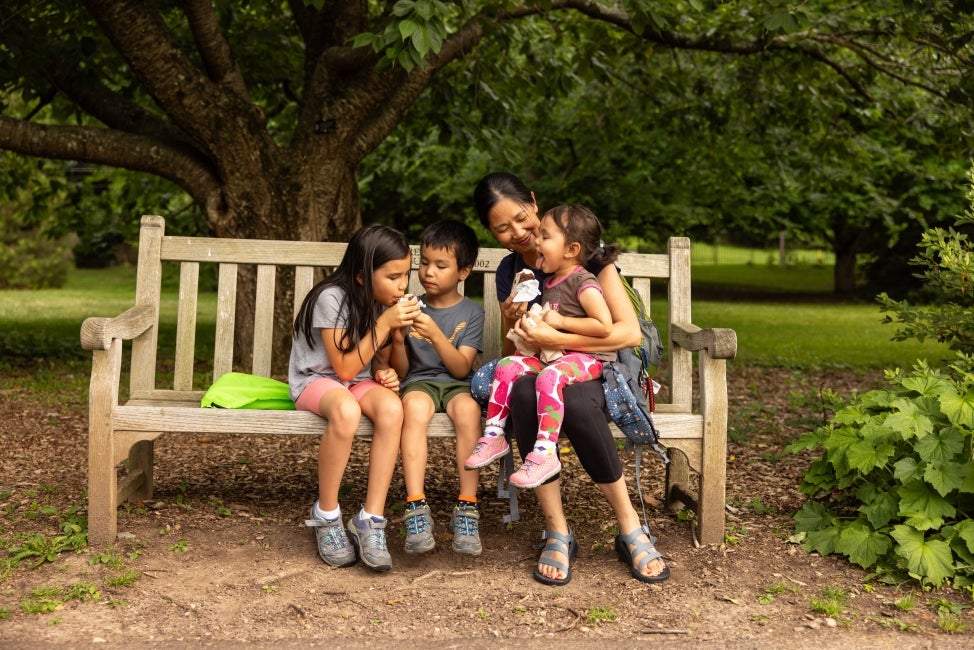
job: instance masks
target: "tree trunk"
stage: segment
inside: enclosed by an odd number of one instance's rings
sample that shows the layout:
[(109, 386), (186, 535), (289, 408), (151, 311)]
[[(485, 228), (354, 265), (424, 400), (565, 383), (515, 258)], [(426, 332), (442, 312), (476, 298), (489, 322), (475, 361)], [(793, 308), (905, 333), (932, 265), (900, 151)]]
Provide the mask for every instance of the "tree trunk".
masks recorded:
[(838, 296), (849, 297), (855, 293), (856, 283), (856, 263), (857, 251), (854, 249), (839, 249), (835, 250), (836, 260), (834, 271), (834, 293)]
[(857, 257), (862, 231), (850, 225), (844, 215), (832, 218), (832, 243), (836, 258), (834, 270), (834, 294), (841, 297), (850, 297), (855, 294), (856, 282)]
[[(303, 241), (347, 241), (352, 233), (360, 227), (359, 195), (355, 168), (356, 164), (336, 156), (310, 162), (274, 167), (266, 166), (251, 173), (235, 174), (238, 178), (228, 183), (243, 185), (234, 191), (225, 191), (226, 209), (208, 211), (208, 220), (215, 236), (223, 238), (250, 238)], [(234, 337), (234, 368), (243, 372), (251, 372), (256, 290), (256, 266), (240, 267), (238, 272), (237, 313)], [(292, 337), (293, 313), (293, 272), (279, 272), (276, 282), (276, 290), (272, 361), (272, 373), (276, 376), (286, 375)]]

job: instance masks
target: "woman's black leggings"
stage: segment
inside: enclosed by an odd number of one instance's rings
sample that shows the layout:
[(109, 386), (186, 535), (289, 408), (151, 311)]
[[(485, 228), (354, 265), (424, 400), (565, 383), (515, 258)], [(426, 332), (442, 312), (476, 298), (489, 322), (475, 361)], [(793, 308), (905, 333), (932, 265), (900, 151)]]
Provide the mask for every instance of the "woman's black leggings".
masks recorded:
[[(608, 426), (602, 380), (592, 380), (569, 385), (564, 390), (565, 411), (561, 434), (570, 441), (584, 469), (596, 484), (611, 484), (621, 478), (623, 469), (616, 445)], [(538, 421), (535, 388), (535, 374), (518, 379), (513, 385), (511, 397), (511, 411), (508, 423), (508, 428), (516, 442), (522, 459), (532, 450), (537, 439)]]

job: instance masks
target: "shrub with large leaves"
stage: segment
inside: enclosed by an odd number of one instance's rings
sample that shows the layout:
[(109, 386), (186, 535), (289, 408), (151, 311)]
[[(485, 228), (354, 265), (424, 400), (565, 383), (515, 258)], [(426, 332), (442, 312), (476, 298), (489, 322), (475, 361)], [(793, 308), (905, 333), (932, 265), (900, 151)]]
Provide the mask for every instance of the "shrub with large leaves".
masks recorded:
[(937, 304), (915, 307), (879, 296), (888, 321), (903, 325), (896, 339), (934, 337), (956, 349), (956, 357), (943, 367), (932, 367), (920, 359), (909, 373), (899, 369), (886, 371), (887, 389), (873, 390), (839, 405), (831, 422), (790, 445), (788, 451), (821, 450), (823, 454), (808, 467), (800, 491), (812, 498), (795, 515), (797, 538), (805, 549), (825, 554), (840, 553), (856, 564), (888, 576), (905, 573), (926, 585), (939, 586), (945, 583), (970, 589), (974, 584), (974, 388), (974, 353), (968, 333), (974, 331), (974, 276), (971, 272), (974, 255), (964, 229), (974, 224), (974, 168), (968, 198), (973, 208), (957, 218), (957, 230), (930, 229), (920, 243), (921, 253), (910, 262), (925, 268), (920, 276), (941, 300)]

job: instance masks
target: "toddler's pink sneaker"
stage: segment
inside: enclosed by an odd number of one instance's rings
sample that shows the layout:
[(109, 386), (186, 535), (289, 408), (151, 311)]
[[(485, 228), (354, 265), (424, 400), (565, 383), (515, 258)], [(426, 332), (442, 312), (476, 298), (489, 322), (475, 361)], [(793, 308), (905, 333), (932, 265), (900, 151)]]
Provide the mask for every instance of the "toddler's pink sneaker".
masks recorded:
[(508, 453), (510, 448), (505, 436), (501, 435), (495, 436), (484, 436), (479, 439), (472, 453), (464, 464), (465, 469), (474, 469), (482, 467), (497, 459), (502, 457)]
[(509, 482), (519, 488), (535, 488), (559, 473), (561, 469), (561, 463), (556, 449), (553, 453), (541, 454), (533, 451), (528, 454), (520, 468), (511, 475)]

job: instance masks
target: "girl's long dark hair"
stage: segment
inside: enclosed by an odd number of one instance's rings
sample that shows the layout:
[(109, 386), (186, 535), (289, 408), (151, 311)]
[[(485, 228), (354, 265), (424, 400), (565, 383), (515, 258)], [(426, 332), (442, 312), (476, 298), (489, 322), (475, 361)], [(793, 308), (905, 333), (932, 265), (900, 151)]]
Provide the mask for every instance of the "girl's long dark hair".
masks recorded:
[[(348, 313), (343, 337), (335, 343), (342, 352), (349, 352), (357, 347), (362, 338), (371, 331), (374, 338), (374, 330), (380, 310), (374, 299), (372, 277), (376, 269), (391, 261), (402, 259), (410, 254), (410, 248), (403, 234), (392, 228), (383, 225), (373, 224), (359, 229), (349, 241), (340, 264), (332, 274), (314, 286), (304, 299), (294, 323), (294, 337), (304, 335), (310, 347), (318, 345), (313, 336), (313, 311), (319, 296), (327, 287), (336, 286), (345, 290), (339, 312)], [(362, 283), (358, 284), (356, 277), (361, 273)]]

